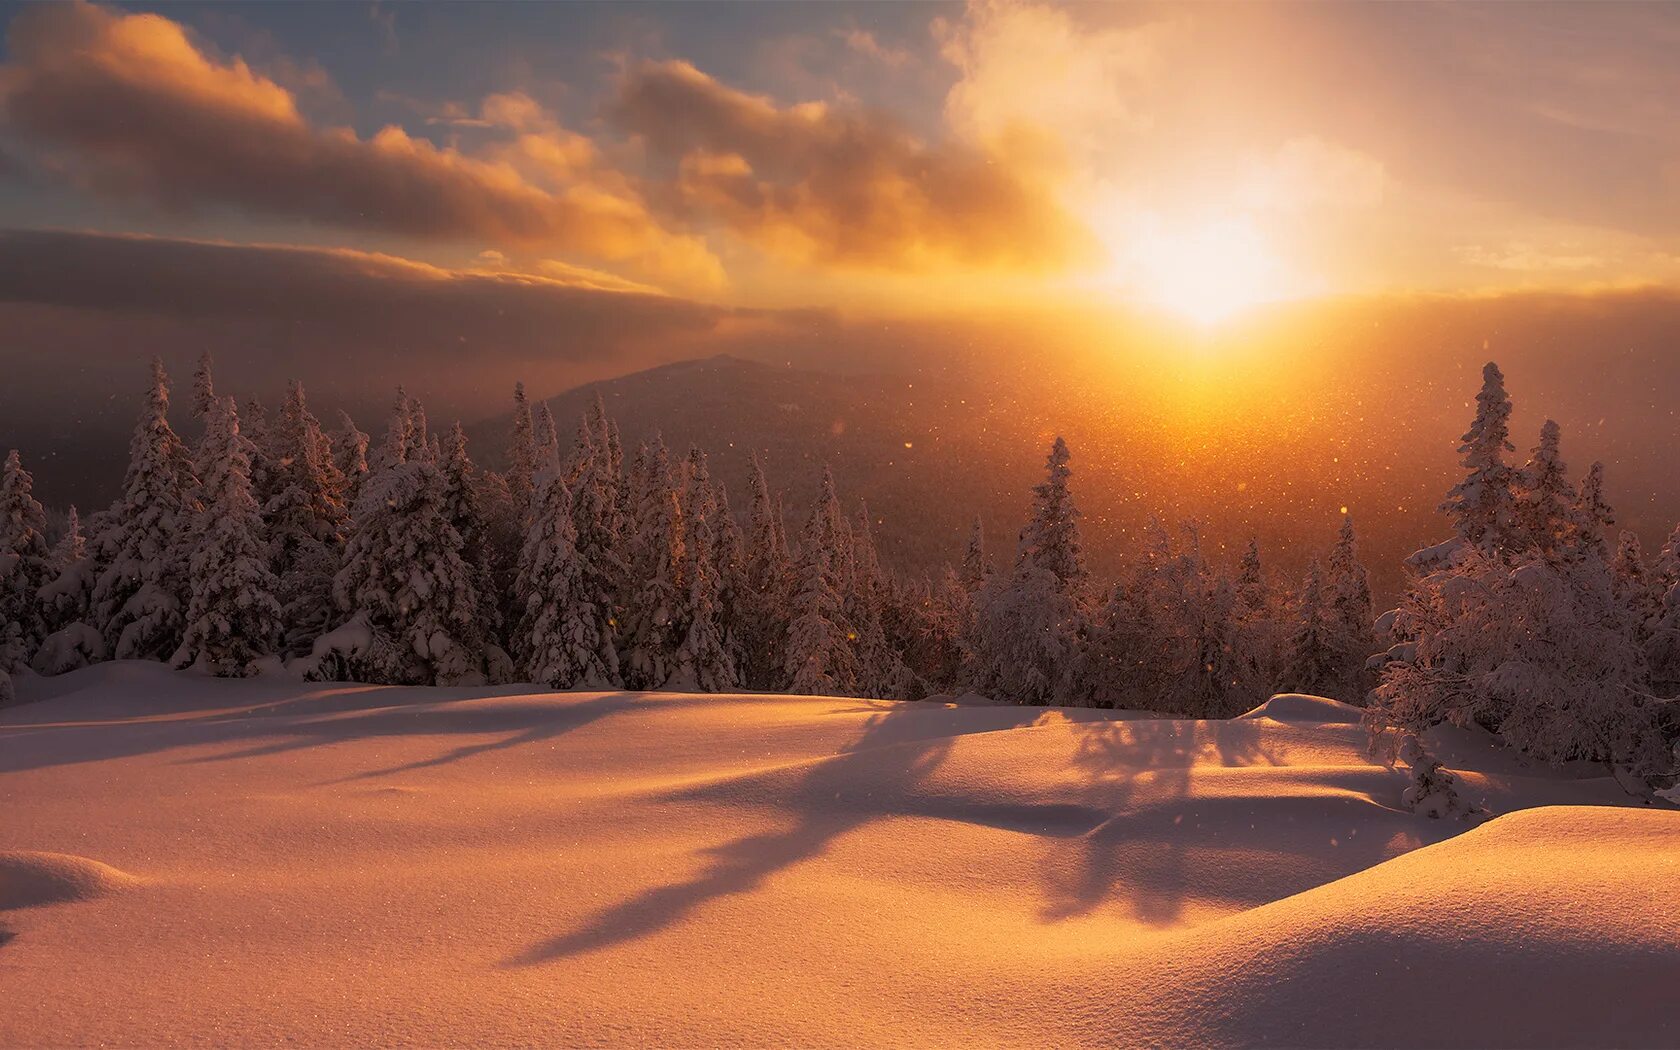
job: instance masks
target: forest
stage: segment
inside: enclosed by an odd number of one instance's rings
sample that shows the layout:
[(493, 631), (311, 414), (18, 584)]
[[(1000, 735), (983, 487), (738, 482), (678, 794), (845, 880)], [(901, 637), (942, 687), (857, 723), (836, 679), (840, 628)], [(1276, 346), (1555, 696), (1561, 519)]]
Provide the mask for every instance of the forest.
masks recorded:
[(756, 691), (901, 699), (968, 695), (1005, 703), (1137, 709), (1194, 718), (1235, 717), (1280, 692), (1319, 694), (1363, 707), (1375, 750), (1411, 764), (1425, 808), (1447, 812), (1457, 805), (1445, 772), (1433, 773), (1416, 736), (1434, 725), (1482, 726), (1540, 761), (1603, 761), (1652, 788), (1672, 786), (1680, 724), (1680, 527), (1653, 560), (1614, 521), (1599, 463), (1572, 480), (1552, 421), (1520, 465), (1508, 430), (1512, 404), (1498, 366), (1488, 363), (1460, 454), (1464, 475), (1441, 504), (1452, 534), (1407, 559), (1408, 586), (1399, 607), (1377, 615), (1351, 517), (1299, 582), (1275, 579), (1251, 540), (1232, 565), (1208, 554), (1196, 523), (1144, 529), (1118, 579), (1096, 580), (1085, 565), (1069, 446), (1056, 438), (1016, 543), (995, 557), (977, 521), (966, 549), (938, 574), (889, 569), (876, 553), (867, 503), (847, 512), (826, 469), (815, 503), (791, 517), (756, 458), (735, 502), (699, 447), (673, 453), (656, 438), (628, 455), (599, 398), (566, 443), (548, 407), (517, 390), (501, 470), (475, 465), (460, 423), (435, 433), (420, 402), (400, 390), (377, 444), (344, 413), (329, 433), (295, 381), (277, 411), (217, 393), (208, 354), (195, 374), (190, 408), (203, 433), (194, 446), (171, 426), (169, 378), (154, 360), (119, 499), (86, 519), (43, 509), (17, 450), (7, 455), (0, 495), (0, 700), (17, 674), (55, 675), (105, 659), (154, 660), (216, 676), (280, 675), (309, 680), (432, 686), (531, 681), (555, 689), (709, 692)]

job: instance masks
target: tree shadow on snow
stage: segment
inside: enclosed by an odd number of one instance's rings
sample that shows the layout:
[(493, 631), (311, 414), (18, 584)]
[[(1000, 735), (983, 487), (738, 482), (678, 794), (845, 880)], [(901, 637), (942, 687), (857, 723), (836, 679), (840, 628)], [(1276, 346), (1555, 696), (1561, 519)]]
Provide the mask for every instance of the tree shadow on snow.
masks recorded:
[(1089, 915), (1115, 897), (1123, 898), (1139, 921), (1152, 925), (1172, 925), (1181, 915), (1191, 874), (1186, 855), (1191, 846), (1220, 838), (1220, 831), (1200, 826), (1209, 817), (1201, 801), (1193, 796), (1199, 769), (1282, 764), (1251, 726), (1231, 721), (1184, 721), (1164, 720), (1095, 722), (1074, 725), (1075, 749), (1070, 762), (1080, 779), (1076, 793), (1086, 806), (1111, 816), (1079, 837), (1071, 858), (1060, 852), (1046, 866), (1043, 880), (1046, 900), (1040, 915), (1051, 922)]
[[(652, 888), (602, 911), (571, 932), (534, 945), (506, 963), (512, 966), (527, 966), (587, 953), (649, 936), (679, 924), (711, 900), (756, 890), (773, 874), (822, 854), (837, 838), (878, 819), (897, 814), (931, 815), (918, 789), (947, 758), (959, 737), (969, 734), (946, 706), (908, 702), (867, 707), (872, 713), (861, 734), (837, 755), (815, 761), (789, 786), (784, 776), (742, 778), (721, 786), (684, 793), (683, 799), (756, 804), (767, 802), (792, 816), (791, 827), (744, 836), (704, 850), (705, 866), (687, 881)], [(1043, 708), (1000, 707), (990, 728), (1001, 729), (1029, 725), (1043, 716)]]

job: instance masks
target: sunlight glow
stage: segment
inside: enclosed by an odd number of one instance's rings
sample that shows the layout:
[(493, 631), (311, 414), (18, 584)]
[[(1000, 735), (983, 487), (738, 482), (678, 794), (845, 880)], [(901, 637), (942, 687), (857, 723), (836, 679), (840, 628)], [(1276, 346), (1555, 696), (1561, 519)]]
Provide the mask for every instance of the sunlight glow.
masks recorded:
[(1304, 284), (1279, 258), (1253, 223), (1239, 219), (1222, 218), (1195, 221), (1181, 225), (1150, 223), (1128, 247), (1127, 273), (1134, 288), (1145, 301), (1174, 315), (1208, 327), (1259, 304), (1290, 298), (1304, 293)]

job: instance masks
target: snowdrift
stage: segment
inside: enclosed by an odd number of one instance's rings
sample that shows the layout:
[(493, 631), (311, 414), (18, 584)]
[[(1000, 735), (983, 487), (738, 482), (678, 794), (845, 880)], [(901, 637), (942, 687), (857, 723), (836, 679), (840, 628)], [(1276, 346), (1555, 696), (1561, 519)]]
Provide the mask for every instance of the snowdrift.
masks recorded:
[(0, 714), (0, 765), (9, 807), (0, 840), (0, 963), (8, 991), (0, 1044), (225, 1044), (1090, 1045), (1680, 1045), (1674, 994), (1680, 962), (1680, 812), (1638, 807), (1600, 768), (1536, 769), (1477, 734), (1451, 733), (1430, 742), (1494, 819), (1478, 827), (1417, 817), (1398, 805), (1408, 777), (1368, 762), (1356, 710), (1317, 697), (1281, 696), (1230, 722), (1175, 721), (1125, 713), (807, 697), (535, 692), (524, 688), (412, 689), (262, 681), (217, 682), (144, 664), (110, 664), (23, 685), (27, 704)]

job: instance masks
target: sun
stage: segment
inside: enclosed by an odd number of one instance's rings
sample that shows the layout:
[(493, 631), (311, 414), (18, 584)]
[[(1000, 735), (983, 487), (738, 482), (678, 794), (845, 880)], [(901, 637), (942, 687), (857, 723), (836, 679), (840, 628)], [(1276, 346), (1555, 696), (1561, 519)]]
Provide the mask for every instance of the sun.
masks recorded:
[(1211, 326), (1257, 305), (1298, 296), (1302, 291), (1300, 278), (1282, 261), (1253, 222), (1238, 218), (1213, 218), (1178, 224), (1154, 222), (1135, 232), (1127, 252), (1127, 282), (1142, 299), (1160, 309), (1201, 326)]

